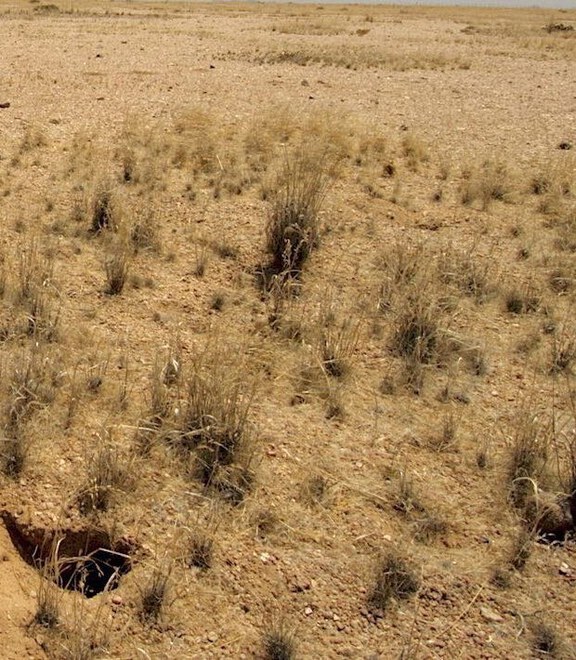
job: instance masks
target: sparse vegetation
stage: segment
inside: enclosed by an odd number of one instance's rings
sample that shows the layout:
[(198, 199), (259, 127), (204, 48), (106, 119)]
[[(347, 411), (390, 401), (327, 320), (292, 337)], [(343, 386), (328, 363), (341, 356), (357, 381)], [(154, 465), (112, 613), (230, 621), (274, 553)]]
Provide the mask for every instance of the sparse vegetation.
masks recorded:
[(403, 556), (395, 552), (389, 552), (378, 559), (374, 569), (373, 584), (368, 596), (368, 602), (371, 608), (382, 611), (386, 610), (392, 600), (401, 600), (410, 598), (420, 589), (420, 580), (414, 566)]
[(151, 625), (156, 625), (160, 623), (170, 602), (171, 566), (155, 566), (140, 591), (140, 600), (138, 608), (139, 616), (142, 622)]
[[(576, 295), (576, 147), (569, 120), (576, 31), (541, 28), (574, 23), (566, 10), (417, 7), (334, 5), (219, 5), (85, 3), (53, 9), (35, 0), (2, 8), (2, 57), (10, 76), (0, 101), (0, 563), (3, 654), (68, 658), (245, 657), (279, 658), (382, 654), (390, 658), (487, 652), (495, 657), (571, 656), (576, 614), (570, 607), (575, 569), (571, 554), (576, 520), (576, 339), (573, 320)], [(543, 595), (562, 612), (563, 631), (552, 628)], [(546, 130), (533, 130), (538, 109), (545, 108)]]
[(273, 190), (272, 208), (268, 220), (266, 231), (267, 249), (271, 256), (270, 271), (274, 275), (285, 274), (289, 277), (298, 277), (312, 251), (317, 247), (320, 236), (320, 224), (319, 213), (327, 191), (334, 165), (330, 160), (330, 153), (321, 146), (310, 145), (306, 150), (294, 153), (286, 153)]
[(293, 632), (288, 629), (285, 624), (281, 624), (272, 628), (265, 633), (263, 642), (264, 650), (264, 657), (268, 660), (291, 660), (296, 657), (296, 640)]
[(84, 514), (88, 514), (107, 511), (121, 492), (128, 490), (133, 484), (130, 468), (118, 450), (104, 440), (94, 455), (90, 458), (86, 482), (78, 495), (78, 504), (80, 511)]
[(532, 628), (533, 647), (535, 651), (539, 656), (555, 658), (563, 657), (564, 644), (559, 632), (551, 625), (543, 621), (536, 621)]

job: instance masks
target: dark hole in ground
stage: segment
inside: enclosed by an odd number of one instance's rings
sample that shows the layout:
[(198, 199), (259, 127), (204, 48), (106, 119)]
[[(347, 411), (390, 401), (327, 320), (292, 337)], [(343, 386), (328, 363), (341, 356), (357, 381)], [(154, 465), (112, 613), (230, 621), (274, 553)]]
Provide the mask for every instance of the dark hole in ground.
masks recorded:
[(77, 591), (90, 598), (104, 591), (117, 588), (121, 577), (132, 569), (132, 556), (137, 549), (136, 544), (126, 539), (112, 540), (107, 531), (92, 527), (76, 529), (43, 529), (21, 523), (11, 512), (1, 511), (0, 516), (3, 520), (12, 542), (23, 559), (30, 565), (42, 571), (60, 587), (72, 591)]

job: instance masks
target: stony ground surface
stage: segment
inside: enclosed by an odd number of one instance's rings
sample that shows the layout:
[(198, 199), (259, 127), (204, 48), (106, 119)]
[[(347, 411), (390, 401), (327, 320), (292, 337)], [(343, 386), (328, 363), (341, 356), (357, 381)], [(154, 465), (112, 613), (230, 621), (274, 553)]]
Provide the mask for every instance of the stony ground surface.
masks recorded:
[[(2, 474), (0, 485), (0, 647), (4, 658), (243, 658), (485, 658), (574, 657), (576, 556), (569, 508), (574, 464), (574, 293), (576, 229), (576, 31), (576, 12), (566, 11), (393, 8), (362, 6), (28, 3), (0, 3), (0, 183)], [(252, 480), (234, 504), (190, 467), (202, 448), (182, 451), (182, 431), (198, 373), (223, 406), (246, 402), (244, 437)], [(298, 295), (259, 286), (258, 274), (267, 262), (265, 227), (289, 162), (303, 163), (299, 181), (327, 181), (326, 197), (318, 198), (320, 237), (297, 284)], [(96, 529), (114, 551), (132, 556), (132, 570), (93, 599), (52, 585), (67, 564), (91, 550)], [(379, 561), (393, 551), (406, 561), (417, 588), (380, 606), (372, 598)], [(424, 313), (413, 353), (397, 349), (405, 311)], [(527, 437), (535, 459), (517, 483), (510, 477), (513, 452)], [(109, 295), (105, 266), (126, 258), (129, 270), (121, 295)], [(549, 501), (568, 534), (543, 543), (543, 501)], [(210, 567), (190, 566), (191, 546), (202, 537), (212, 542)], [(511, 492), (526, 481), (539, 515), (512, 504)], [(142, 606), (153, 580), (167, 587), (157, 613)], [(271, 633), (295, 649), (292, 655), (273, 654)], [(95, 209), (105, 195), (106, 225), (94, 227)]]

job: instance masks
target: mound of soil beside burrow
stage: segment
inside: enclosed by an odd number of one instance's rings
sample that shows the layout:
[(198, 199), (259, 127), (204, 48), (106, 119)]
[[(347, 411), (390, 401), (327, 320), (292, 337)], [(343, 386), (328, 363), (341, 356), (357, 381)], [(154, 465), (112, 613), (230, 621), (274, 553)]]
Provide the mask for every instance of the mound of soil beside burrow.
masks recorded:
[(91, 526), (87, 526), (74, 529), (49, 529), (37, 527), (21, 522), (10, 511), (0, 511), (1, 516), (12, 542), (20, 555), (28, 564), (42, 571), (60, 587), (72, 591), (77, 591), (90, 598), (104, 591), (117, 588), (121, 577), (132, 569), (133, 557), (138, 548), (136, 542), (123, 538), (113, 540), (107, 531)]

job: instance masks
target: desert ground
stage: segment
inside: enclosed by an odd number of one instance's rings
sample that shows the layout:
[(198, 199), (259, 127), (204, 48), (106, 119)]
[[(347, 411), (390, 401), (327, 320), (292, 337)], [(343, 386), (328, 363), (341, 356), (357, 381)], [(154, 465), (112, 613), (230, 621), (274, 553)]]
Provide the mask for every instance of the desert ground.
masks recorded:
[(0, 0), (0, 653), (1, 658), (359, 658), (576, 658), (576, 318), (576, 11), (279, 4), (224, 4)]

